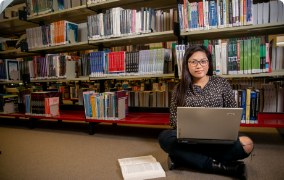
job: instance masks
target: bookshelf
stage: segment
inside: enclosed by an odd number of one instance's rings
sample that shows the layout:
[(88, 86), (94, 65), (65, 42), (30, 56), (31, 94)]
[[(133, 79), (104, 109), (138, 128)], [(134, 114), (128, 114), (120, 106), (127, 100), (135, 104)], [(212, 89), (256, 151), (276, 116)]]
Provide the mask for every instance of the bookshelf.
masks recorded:
[[(37, 27), (39, 22), (43, 22), (47, 24), (58, 21), (63, 20), (71, 21), (77, 23), (86, 22), (87, 16), (94, 14), (100, 10), (108, 9), (113, 7), (132, 8), (138, 9), (142, 7), (152, 7), (155, 9), (162, 9), (165, 7), (176, 7), (177, 0), (110, 0), (102, 3), (85, 5), (51, 13), (27, 18), (28, 21), (21, 20), (17, 17), (0, 21), (0, 37), (13, 37), (26, 32), (27, 28)], [(27, 53), (19, 52), (18, 50), (0, 51), (0, 58), (12, 58), (32, 56), (40, 54), (43, 50), (46, 53), (58, 53), (93, 49), (100, 45), (107, 47), (152, 43), (170, 41), (177, 41), (179, 37), (175, 36), (173, 31), (166, 31), (162, 32), (153, 33), (106, 39), (101, 39), (58, 46), (54, 46), (43, 48), (32, 49)], [(90, 134), (94, 134), (94, 124), (101, 122), (109, 123), (157, 125), (164, 125), (168, 126), (169, 113), (130, 113), (128, 117), (122, 120), (116, 121), (110, 121), (90, 119), (85, 119), (85, 113), (81, 110), (74, 111), (70, 110), (60, 110), (60, 117), (25, 116), (24, 113), (8, 114), (0, 114), (0, 116), (23, 117), (31, 119), (31, 127), (34, 127), (34, 119), (66, 120), (81, 121), (89, 122), (90, 130)], [(284, 33), (284, 22), (272, 23), (237, 27), (188, 32), (181, 32), (180, 37), (186, 38), (190, 41), (209, 39), (230, 38)], [(169, 74), (163, 74), (136, 76), (130, 76), (94, 77), (82, 76), (78, 78), (68, 79), (59, 79), (37, 80), (31, 82), (37, 82), (42, 83), (61, 81), (86, 81), (90, 80), (125, 79), (129, 79), (169, 77), (174, 77), (174, 73)], [(284, 128), (284, 113), (259, 113), (259, 124), (241, 124), (241, 126), (248, 127), (271, 127)], [(234, 75), (222, 75), (222, 77), (227, 78), (257, 77), (284, 76), (284, 70), (277, 70), (270, 73)], [(0, 86), (13, 83), (22, 83), (22, 81), (7, 81), (0, 82)]]
[(205, 30), (186, 32), (182, 32), (181, 31), (180, 36), (187, 37), (190, 41), (209, 39), (219, 39), (234, 38), (252, 36), (270, 35), (275, 34), (279, 34), (284, 33), (284, 22), (275, 22), (277, 23), (272, 23), (253, 25), (243, 26), (227, 28), (213, 29), (209, 30)]

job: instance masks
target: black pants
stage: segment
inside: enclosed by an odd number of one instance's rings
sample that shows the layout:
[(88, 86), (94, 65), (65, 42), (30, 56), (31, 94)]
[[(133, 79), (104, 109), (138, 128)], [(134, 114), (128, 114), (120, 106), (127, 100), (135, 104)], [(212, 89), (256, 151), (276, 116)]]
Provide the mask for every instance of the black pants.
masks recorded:
[(239, 160), (248, 157), (249, 155), (243, 148), (243, 146), (239, 139), (239, 137), (246, 135), (239, 133), (237, 143), (233, 145), (229, 145), (195, 144), (188, 144), (178, 143), (176, 134), (177, 134), (176, 130), (164, 130), (159, 136), (158, 140), (161, 147), (164, 151), (173, 157), (178, 164), (182, 164), (184, 166), (196, 168), (204, 171), (211, 172), (213, 159), (220, 162), (226, 162)]

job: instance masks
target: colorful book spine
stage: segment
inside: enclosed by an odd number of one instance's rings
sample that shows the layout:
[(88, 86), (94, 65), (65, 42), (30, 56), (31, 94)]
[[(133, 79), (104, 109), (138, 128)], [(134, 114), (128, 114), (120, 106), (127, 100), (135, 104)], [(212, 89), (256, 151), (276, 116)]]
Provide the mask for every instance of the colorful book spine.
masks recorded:
[(246, 124), (250, 124), (250, 108), (251, 94), (251, 90), (250, 89), (246, 89)]
[(246, 91), (244, 90), (243, 89), (242, 94), (241, 106), (243, 109), (242, 118), (241, 119), (241, 123), (244, 124), (246, 123)]
[(247, 40), (248, 44), (247, 43), (248, 51), (248, 56), (247, 60), (248, 68), (248, 74), (251, 74), (252, 72), (252, 40), (250, 39)]

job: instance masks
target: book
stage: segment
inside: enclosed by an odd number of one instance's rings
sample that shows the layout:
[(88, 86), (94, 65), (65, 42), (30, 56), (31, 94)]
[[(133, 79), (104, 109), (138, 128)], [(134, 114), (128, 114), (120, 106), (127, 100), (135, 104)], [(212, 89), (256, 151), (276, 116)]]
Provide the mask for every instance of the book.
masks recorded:
[(250, 105), (251, 101), (250, 103), (251, 99), (251, 89), (246, 89), (246, 124), (250, 124), (250, 106), (251, 104)]
[(118, 159), (119, 164), (121, 168), (122, 174), (124, 180), (128, 180), (147, 179), (163, 177), (166, 177), (165, 171), (163, 169), (160, 163), (156, 161), (156, 159), (151, 155), (147, 156), (144, 156), (129, 158)]

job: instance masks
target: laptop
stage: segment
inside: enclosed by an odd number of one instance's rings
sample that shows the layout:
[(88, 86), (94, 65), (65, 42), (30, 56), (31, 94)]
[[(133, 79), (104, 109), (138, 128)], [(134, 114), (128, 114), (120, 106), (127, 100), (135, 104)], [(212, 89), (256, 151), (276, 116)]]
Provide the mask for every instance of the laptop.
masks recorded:
[(241, 120), (241, 117), (243, 112), (243, 108), (216, 108), (194, 107), (177, 107), (177, 140), (179, 143), (198, 144), (232, 144), (236, 143)]

